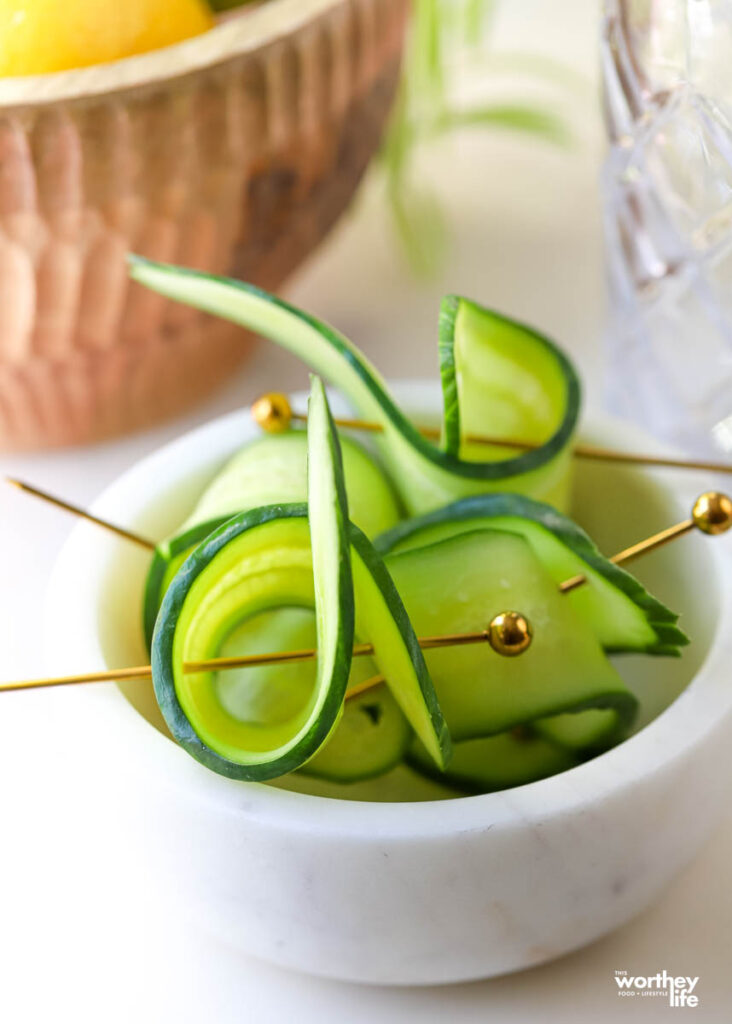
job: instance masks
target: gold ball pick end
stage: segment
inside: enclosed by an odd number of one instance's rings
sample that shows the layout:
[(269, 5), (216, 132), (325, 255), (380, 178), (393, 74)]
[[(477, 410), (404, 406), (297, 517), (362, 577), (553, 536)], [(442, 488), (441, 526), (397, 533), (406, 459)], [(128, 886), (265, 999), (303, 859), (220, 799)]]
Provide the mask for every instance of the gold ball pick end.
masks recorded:
[(711, 535), (718, 535), (724, 533), (732, 527), (732, 498), (720, 492), (710, 491), (701, 495), (694, 504), (692, 511), (692, 518), (695, 526), (704, 533)]
[(288, 397), (282, 393), (272, 392), (261, 395), (251, 406), (251, 415), (255, 423), (263, 430), (270, 433), (281, 433), (286, 431), (290, 428), (293, 417), (292, 409)]
[(514, 657), (524, 653), (531, 645), (533, 638), (533, 633), (530, 623), (522, 614), (514, 611), (507, 611), (499, 614), (491, 620), (487, 632), (487, 639), (494, 651), (503, 657)]

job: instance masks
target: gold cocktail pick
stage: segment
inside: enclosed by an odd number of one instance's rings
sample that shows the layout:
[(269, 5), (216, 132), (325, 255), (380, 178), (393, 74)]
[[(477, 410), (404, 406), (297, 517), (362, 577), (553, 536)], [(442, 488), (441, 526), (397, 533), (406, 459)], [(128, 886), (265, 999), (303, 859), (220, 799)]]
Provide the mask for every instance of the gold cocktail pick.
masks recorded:
[[(646, 465), (667, 468), (688, 469), (727, 473), (732, 473), (732, 465), (713, 461), (698, 460), (630, 453), (578, 442), (572, 449), (573, 456), (581, 458), (635, 465)], [(307, 415), (293, 410), (288, 397), (283, 393), (272, 392), (261, 395), (251, 406), (251, 414), (254, 421), (262, 430), (271, 433), (280, 433), (288, 430), (293, 421), (307, 422)], [(467, 442), (527, 451), (541, 447), (538, 443), (481, 435), (467, 434), (465, 438)], [(360, 431), (379, 432), (383, 430), (381, 424), (354, 418), (334, 418), (336, 426)], [(416, 427), (422, 435), (430, 439), (440, 439), (441, 433), (439, 428), (424, 425)]]
[[(720, 492), (710, 491), (699, 496), (694, 503), (690, 517), (647, 538), (611, 556), (609, 560), (617, 565), (625, 564), (644, 554), (649, 553), (682, 536), (696, 529), (708, 535), (717, 535), (727, 532), (732, 526), (732, 498)], [(586, 577), (580, 574), (561, 583), (558, 587), (563, 594), (569, 592), (586, 583)]]
[[(732, 499), (722, 492), (710, 491), (700, 495), (694, 503), (690, 517), (619, 552), (608, 559), (615, 564), (621, 565), (664, 545), (696, 528), (710, 536), (726, 532), (732, 525)], [(154, 551), (157, 545), (153, 541), (94, 515), (82, 508), (48, 493), (30, 484), (7, 477), (6, 482), (27, 493), (149, 550)], [(581, 574), (559, 583), (559, 590), (565, 594), (586, 582), (586, 577)]]
[(116, 534), (120, 537), (148, 550), (154, 551), (156, 547), (155, 543), (140, 535), (96, 516), (86, 510), (27, 483), (10, 477), (6, 477), (6, 482), (23, 492), (38, 498), (77, 517), (92, 523), (108, 531)]
[[(619, 552), (610, 559), (616, 564), (622, 564), (660, 547), (696, 529), (708, 535), (719, 535), (732, 528), (732, 499), (724, 494), (712, 491), (700, 495), (694, 503), (690, 517)], [(513, 611), (500, 613), (492, 620), (487, 629), (470, 633), (421, 638), (419, 642), (423, 650), (486, 642), (501, 656), (519, 655), (529, 648), (532, 638), (531, 626), (522, 614)], [(116, 682), (138, 678), (151, 678), (152, 670), (150, 665), (71, 676), (23, 681), (0, 684), (0, 692), (97, 682)], [(186, 664), (184, 670), (188, 672), (219, 670), (294, 662), (317, 658), (316, 648), (298, 651), (278, 652), (232, 658), (222, 658)], [(382, 683), (384, 678), (375, 676), (353, 687), (347, 694), (347, 700)], [(559, 584), (559, 591), (566, 594), (587, 582), (587, 578), (580, 574)], [(353, 652), (354, 657), (374, 654), (371, 642), (355, 645)], [(106, 527), (105, 521), (94, 518), (93, 522)]]
[[(694, 503), (690, 517), (627, 548), (614, 555), (609, 560), (618, 566), (659, 548), (696, 528), (707, 535), (719, 535), (732, 528), (732, 500), (726, 495), (719, 492), (704, 492)], [(349, 690), (346, 699), (351, 699), (386, 682), (384, 676), (376, 675), (357, 684)], [(564, 594), (577, 589), (587, 582), (587, 577), (583, 574), (579, 574), (562, 582), (558, 587), (559, 591)]]
[[(726, 532), (732, 525), (732, 499), (721, 492), (711, 491), (702, 493), (694, 503), (690, 517), (619, 552), (608, 559), (615, 564), (621, 565), (656, 549), (696, 528), (710, 536)], [(81, 508), (27, 483), (7, 477), (5, 481), (27, 493), (149, 550), (154, 551), (156, 547), (155, 542), (98, 517)], [(581, 573), (558, 584), (561, 593), (569, 592), (586, 583), (586, 577)], [(282, 660), (287, 660), (283, 655)]]
[[(497, 654), (506, 657), (519, 656), (531, 646), (533, 631), (527, 619), (518, 612), (506, 611), (494, 617), (485, 629), (473, 632), (418, 638), (418, 644), (425, 650), (456, 646), (463, 646), (487, 642)], [(91, 683), (116, 682), (137, 679), (152, 678), (152, 666), (142, 666), (66, 676), (20, 681), (0, 684), (0, 692), (15, 692), (25, 690)], [(226, 670), (314, 660), (317, 656), (317, 648), (310, 648), (294, 651), (212, 659), (184, 663), (183, 670), (187, 673)], [(352, 657), (374, 655), (374, 647), (371, 642), (354, 644)], [(356, 696), (355, 688), (347, 696)], [(363, 683), (358, 691), (362, 693)]]

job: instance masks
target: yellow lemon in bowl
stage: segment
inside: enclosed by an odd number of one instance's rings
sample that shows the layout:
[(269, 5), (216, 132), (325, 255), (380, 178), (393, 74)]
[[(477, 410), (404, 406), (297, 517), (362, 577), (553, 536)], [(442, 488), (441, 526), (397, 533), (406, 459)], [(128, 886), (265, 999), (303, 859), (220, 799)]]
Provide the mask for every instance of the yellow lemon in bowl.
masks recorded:
[(0, 76), (40, 74), (104, 63), (167, 46), (206, 31), (214, 25), (212, 12), (205, 0), (37, 0), (0, 0)]

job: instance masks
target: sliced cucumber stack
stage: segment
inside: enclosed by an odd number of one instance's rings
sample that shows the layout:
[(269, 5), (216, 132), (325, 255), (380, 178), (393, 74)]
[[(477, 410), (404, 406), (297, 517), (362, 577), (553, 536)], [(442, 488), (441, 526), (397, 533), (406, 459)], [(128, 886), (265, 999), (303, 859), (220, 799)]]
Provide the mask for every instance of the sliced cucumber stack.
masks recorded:
[(647, 592), (636, 578), (604, 557), (586, 533), (576, 524), (548, 505), (515, 494), (493, 494), (467, 498), (420, 517), (403, 521), (376, 540), (376, 547), (384, 554), (401, 552), (486, 527), (516, 534), (527, 541), (550, 577), (558, 584), (579, 574), (586, 576), (588, 582), (563, 596), (579, 617), (593, 632), (607, 652), (639, 652), (675, 656), (689, 640), (676, 624), (678, 616)]
[[(426, 440), (398, 408), (377, 371), (345, 337), (311, 316), (251, 285), (132, 257), (132, 278), (168, 297), (235, 322), (287, 348), (343, 392), (359, 416), (378, 423), (384, 431), (374, 439), (406, 507), (415, 515), (467, 495), (509, 489), (566, 507), (571, 463), (570, 444), (576, 427), (580, 400), (579, 382), (569, 361), (552, 342), (529, 328), (458, 297), (448, 297), (442, 307), (439, 345), (445, 402), (443, 425), (445, 449)], [(506, 454), (505, 447), (468, 444), (463, 438), (469, 432), (539, 443), (535, 449)]]

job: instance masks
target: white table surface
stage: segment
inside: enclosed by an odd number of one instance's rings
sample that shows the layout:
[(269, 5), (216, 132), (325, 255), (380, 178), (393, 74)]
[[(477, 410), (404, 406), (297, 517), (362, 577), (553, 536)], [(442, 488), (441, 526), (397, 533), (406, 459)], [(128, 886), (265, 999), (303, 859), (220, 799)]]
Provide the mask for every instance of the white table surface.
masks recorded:
[[(120, 852), (116, 863), (97, 864), (68, 840), (76, 816), (94, 813), (54, 787), (53, 768), (32, 745), (32, 703), (39, 695), (5, 695), (0, 708), (0, 1020), (13, 1024), (180, 1021), (313, 1021), (508, 1021), (661, 1021), (672, 1012), (661, 999), (619, 1000), (612, 975), (617, 968), (638, 975), (662, 971), (699, 977), (700, 1007), (686, 1013), (710, 1024), (732, 1020), (732, 886), (732, 816), (656, 906), (617, 933), (556, 963), (498, 980), (439, 989), (385, 989), (350, 986), (290, 974), (249, 959), (166, 915)], [(440, 295), (456, 290), (534, 322), (561, 341), (579, 363), (590, 399), (598, 402), (604, 297), (596, 177), (602, 154), (602, 134), (596, 98), (596, 5), (585, 0), (567, 0), (549, 5), (537, 0), (515, 0), (505, 6), (498, 29), (500, 44), (565, 59), (583, 78), (568, 92), (544, 86), (538, 92), (557, 97), (575, 127), (575, 146), (567, 152), (511, 137), (475, 135), (435, 146), (421, 156), (421, 173), (440, 190), (453, 222), (453, 245), (443, 273), (430, 282), (415, 282), (394, 250), (377, 177), (372, 177), (352, 213), (288, 289), (289, 297), (339, 326), (365, 349), (388, 377), (432, 376), (436, 365), (436, 319)], [(0, 468), (84, 504), (140, 456), (182, 432), (271, 388), (296, 389), (307, 382), (304, 368), (271, 346), (262, 345), (251, 363), (211, 403), (179, 421), (127, 439), (85, 449), (0, 458)], [(37, 629), (40, 602), (51, 564), (72, 523), (63, 515), (7, 488), (0, 502), (0, 674), (5, 680), (43, 672)]]

